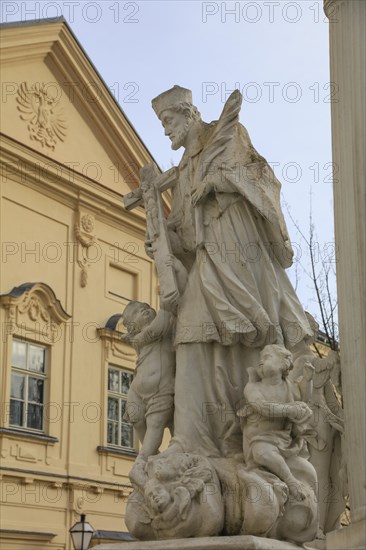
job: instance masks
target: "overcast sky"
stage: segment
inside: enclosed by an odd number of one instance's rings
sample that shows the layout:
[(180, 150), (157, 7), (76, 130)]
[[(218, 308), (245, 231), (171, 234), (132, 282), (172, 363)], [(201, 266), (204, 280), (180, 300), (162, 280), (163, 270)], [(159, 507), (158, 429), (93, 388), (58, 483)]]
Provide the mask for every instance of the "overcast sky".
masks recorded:
[[(183, 150), (173, 152), (160, 124), (151, 107), (151, 99), (176, 83), (193, 90), (193, 98), (205, 121), (217, 120), (229, 93), (238, 86), (244, 97), (240, 121), (247, 127), (255, 147), (273, 166), (278, 179), (282, 182), (283, 202), (289, 203), (292, 215), (300, 224), (304, 233), (308, 233), (311, 192), (313, 215), (319, 244), (327, 253), (329, 259), (333, 260), (333, 203), (332, 199), (330, 101), (338, 98), (336, 85), (330, 83), (329, 68), (328, 23), (320, 0), (216, 2), (176, 0), (156, 1), (85, 1), (13, 1), (2, 0), (2, 22), (36, 19), (63, 15), (96, 68), (160, 166), (166, 168), (179, 162)], [(305, 307), (316, 314), (310, 282), (300, 268), (299, 295)], [(308, 266), (306, 251), (284, 207), (290, 235), (302, 264)], [(294, 269), (289, 274), (294, 282)]]

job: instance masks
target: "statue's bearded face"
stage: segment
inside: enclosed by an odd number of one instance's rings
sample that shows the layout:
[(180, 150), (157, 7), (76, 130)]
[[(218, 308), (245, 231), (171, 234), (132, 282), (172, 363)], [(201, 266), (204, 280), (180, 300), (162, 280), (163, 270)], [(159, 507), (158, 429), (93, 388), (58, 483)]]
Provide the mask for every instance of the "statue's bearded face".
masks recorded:
[(172, 143), (171, 147), (174, 151), (187, 144), (185, 142), (187, 136), (191, 120), (186, 114), (169, 109), (162, 112), (161, 121), (163, 126), (165, 130), (165, 135), (168, 136)]

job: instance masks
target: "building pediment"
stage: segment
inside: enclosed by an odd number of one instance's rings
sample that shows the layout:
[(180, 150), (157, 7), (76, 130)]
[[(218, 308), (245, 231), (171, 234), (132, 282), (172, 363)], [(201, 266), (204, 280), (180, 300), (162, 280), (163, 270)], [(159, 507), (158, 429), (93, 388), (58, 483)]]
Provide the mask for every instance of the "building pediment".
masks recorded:
[(137, 186), (140, 167), (154, 160), (79, 44), (65, 21), (59, 20), (3, 25), (1, 50), (2, 60), (2, 132), (8, 137), (45, 156), (45, 163), (48, 168), (52, 159), (58, 164), (65, 165), (83, 176), (123, 195)]

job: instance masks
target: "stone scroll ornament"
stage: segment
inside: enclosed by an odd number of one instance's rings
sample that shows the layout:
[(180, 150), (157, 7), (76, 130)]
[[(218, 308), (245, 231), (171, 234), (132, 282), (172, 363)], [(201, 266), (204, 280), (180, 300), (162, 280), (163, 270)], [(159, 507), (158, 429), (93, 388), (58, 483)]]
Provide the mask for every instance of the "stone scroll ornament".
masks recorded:
[[(146, 214), (146, 251), (155, 262), (161, 289), (161, 315), (171, 314), (173, 331), (169, 337), (175, 353), (174, 430), (168, 449), (158, 452), (159, 437), (149, 454), (145, 432), (140, 454), (129, 476), (134, 490), (128, 501), (125, 520), (130, 532), (140, 540), (232, 536), (256, 536), (299, 544), (315, 540), (318, 528), (318, 513), (316, 497), (317, 473), (308, 459), (307, 440), (314, 436), (314, 425), (310, 429), (312, 411), (308, 404), (311, 398), (313, 371), (308, 341), (312, 332), (304, 311), (284, 271), (292, 262), (293, 255), (280, 203), (280, 184), (267, 162), (255, 149), (244, 126), (238, 121), (243, 96), (236, 89), (226, 102), (219, 119), (210, 123), (203, 122), (188, 89), (175, 86), (153, 100), (152, 105), (175, 149), (186, 149), (179, 164), (162, 174), (151, 164), (141, 169), (141, 186), (124, 197), (127, 211), (143, 204)], [(163, 338), (149, 338), (143, 320), (148, 308), (135, 303), (133, 321), (138, 324), (134, 344), (138, 352), (138, 366), (161, 373), (164, 354), (159, 351)], [(293, 383), (288, 376), (293, 360), (306, 355), (297, 383)], [(238, 245), (256, 245), (260, 254), (256, 262), (250, 262)], [(161, 193), (170, 187), (172, 191), (171, 211), (166, 219)], [(288, 326), (298, 328), (293, 338)], [(159, 389), (167, 377), (159, 376)], [(126, 310), (127, 330), (131, 310)]]
[(36, 83), (30, 86), (27, 82), (22, 82), (19, 87), (16, 99), (18, 104), (17, 108), (21, 112), (20, 119), (29, 121), (28, 128), (30, 139), (38, 142), (42, 145), (54, 150), (58, 141), (63, 142), (66, 136), (66, 132), (67, 128), (62, 109), (59, 103), (60, 96), (53, 97), (48, 89), (50, 87), (43, 83)]

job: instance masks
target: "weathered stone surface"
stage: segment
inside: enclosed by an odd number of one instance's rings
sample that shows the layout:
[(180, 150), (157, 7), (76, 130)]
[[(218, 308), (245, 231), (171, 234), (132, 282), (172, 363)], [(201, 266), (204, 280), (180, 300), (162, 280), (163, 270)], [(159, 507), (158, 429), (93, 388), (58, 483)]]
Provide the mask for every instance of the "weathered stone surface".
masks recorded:
[[(126, 509), (126, 524), (130, 532), (140, 540), (160, 540), (225, 535), (251, 535), (301, 543), (314, 539), (317, 532), (316, 472), (309, 461), (306, 448), (307, 422), (313, 413), (307, 404), (311, 396), (313, 369), (309, 344), (314, 333), (284, 270), (292, 264), (293, 254), (280, 204), (280, 184), (267, 162), (254, 148), (247, 131), (238, 121), (242, 98), (238, 89), (229, 97), (218, 120), (208, 124), (202, 121), (189, 90), (176, 86), (153, 99), (153, 106), (175, 150), (183, 146), (185, 151), (178, 167), (160, 177), (150, 164), (141, 173), (141, 188), (127, 198), (126, 207), (131, 208), (142, 200), (147, 214), (146, 251), (155, 261), (161, 285), (161, 309), (156, 319), (171, 315), (172, 336), (170, 342), (175, 349), (174, 434), (168, 449), (157, 456), (163, 427), (168, 425), (165, 384), (169, 382), (169, 394), (172, 399), (172, 369), (164, 374), (168, 330), (153, 338), (150, 333), (156, 320), (137, 330), (128, 330), (136, 339), (131, 342), (139, 352), (136, 382), (142, 372), (139, 391), (135, 382), (128, 400), (129, 405), (137, 404), (141, 416), (134, 421), (128, 409), (127, 414), (136, 427), (141, 426), (141, 451), (130, 476), (134, 489)], [(160, 192), (171, 186), (172, 208), (167, 220), (161, 204)], [(298, 380), (286, 379), (293, 361), (306, 357), (297, 372)], [(140, 323), (140, 314), (135, 312), (132, 321)], [(258, 379), (249, 381), (249, 374), (255, 371)], [(243, 405), (256, 407), (249, 414)], [(129, 315), (133, 303), (123, 316)]]
[(110, 544), (98, 546), (98, 550), (298, 550), (300, 546), (287, 542), (279, 541), (247, 535), (248, 536), (218, 537), (211, 537), (180, 539), (161, 541), (152, 541)]
[(324, 10), (329, 19), (330, 39), (330, 81), (336, 83), (338, 99), (331, 102), (332, 114), (332, 145), (333, 159), (336, 175), (334, 179), (334, 202), (338, 297), (339, 309), (339, 327), (341, 346), (342, 384), (344, 400), (345, 430), (345, 460), (347, 468), (352, 525), (327, 534), (326, 547), (330, 550), (366, 548), (366, 410), (364, 405), (366, 398), (366, 307), (366, 157), (361, 151), (366, 150), (366, 104), (365, 99), (366, 77), (366, 46), (365, 39), (366, 17), (366, 2), (350, 0), (324, 0)]

